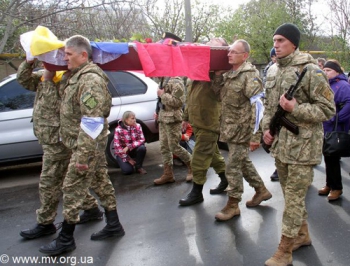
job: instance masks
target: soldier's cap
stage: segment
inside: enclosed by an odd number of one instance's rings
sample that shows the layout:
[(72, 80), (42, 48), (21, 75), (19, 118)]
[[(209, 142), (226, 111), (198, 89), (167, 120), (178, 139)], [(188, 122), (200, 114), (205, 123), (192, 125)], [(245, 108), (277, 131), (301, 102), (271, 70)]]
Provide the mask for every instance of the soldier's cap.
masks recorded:
[(162, 40), (168, 39), (172, 39), (179, 42), (182, 42), (182, 39), (174, 34), (169, 32), (164, 32), (162, 38), (164, 39)]
[(270, 51), (270, 57), (275, 56), (276, 56), (275, 48), (273, 47)]
[(281, 35), (287, 39), (297, 47), (295, 48), (298, 48), (300, 40), (300, 32), (296, 25), (288, 23), (285, 23), (278, 27), (273, 35), (273, 36), (277, 35)]

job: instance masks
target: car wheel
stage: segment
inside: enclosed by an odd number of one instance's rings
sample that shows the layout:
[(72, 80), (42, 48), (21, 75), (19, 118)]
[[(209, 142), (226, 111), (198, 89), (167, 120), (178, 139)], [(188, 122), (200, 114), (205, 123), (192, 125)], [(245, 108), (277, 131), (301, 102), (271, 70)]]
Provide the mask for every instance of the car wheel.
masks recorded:
[(117, 161), (116, 156), (114, 152), (114, 135), (115, 127), (117, 126), (111, 126), (110, 131), (111, 132), (108, 136), (108, 140), (106, 150), (106, 156), (107, 162), (109, 166), (119, 168), (119, 165)]

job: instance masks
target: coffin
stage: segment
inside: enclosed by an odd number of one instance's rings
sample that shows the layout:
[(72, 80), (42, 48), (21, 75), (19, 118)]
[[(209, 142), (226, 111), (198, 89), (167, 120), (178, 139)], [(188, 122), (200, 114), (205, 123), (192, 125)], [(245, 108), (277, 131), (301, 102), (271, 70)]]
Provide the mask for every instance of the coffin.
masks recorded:
[[(104, 70), (114, 71), (121, 70), (135, 70), (142, 71), (143, 69), (137, 52), (133, 46), (129, 48), (129, 53), (122, 55), (118, 58), (114, 60), (104, 64), (97, 64)], [(228, 51), (228, 47), (210, 47), (210, 62), (209, 60), (210, 67), (210, 71), (221, 70), (229, 70), (232, 66), (228, 63), (228, 59), (227, 55)], [(67, 66), (59, 66), (51, 64), (44, 62), (45, 68), (52, 71), (57, 70), (65, 70)]]

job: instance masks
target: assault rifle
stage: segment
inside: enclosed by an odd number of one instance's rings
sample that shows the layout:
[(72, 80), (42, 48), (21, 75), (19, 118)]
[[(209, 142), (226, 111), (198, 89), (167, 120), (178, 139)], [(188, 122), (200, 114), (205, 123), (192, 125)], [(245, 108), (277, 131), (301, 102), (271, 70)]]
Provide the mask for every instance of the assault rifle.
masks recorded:
[[(283, 126), (288, 130), (296, 135), (300, 134), (299, 133), (299, 128), (298, 126), (294, 124), (285, 117), (286, 112), (279, 104), (276, 112), (272, 118), (270, 123), (269, 126), (269, 132), (271, 136), (275, 136), (280, 130)], [(284, 95), (287, 100), (292, 100), (297, 89), (307, 70), (306, 66), (301, 73), (300, 75), (296, 72), (298, 79), (295, 85), (291, 85), (287, 92)], [(270, 153), (270, 149), (271, 145), (267, 145), (263, 141), (262, 146), (267, 153)]]
[[(155, 113), (156, 111), (157, 116), (159, 115), (159, 111), (165, 107), (161, 101), (161, 99), (158, 95), (156, 106)], [(166, 85), (168, 82), (170, 78), (166, 78), (164, 84), (164, 76), (163, 78), (162, 76), (161, 81), (159, 85), (159, 89), (163, 90)], [(155, 121), (156, 125), (157, 128), (158, 126), (158, 121)]]

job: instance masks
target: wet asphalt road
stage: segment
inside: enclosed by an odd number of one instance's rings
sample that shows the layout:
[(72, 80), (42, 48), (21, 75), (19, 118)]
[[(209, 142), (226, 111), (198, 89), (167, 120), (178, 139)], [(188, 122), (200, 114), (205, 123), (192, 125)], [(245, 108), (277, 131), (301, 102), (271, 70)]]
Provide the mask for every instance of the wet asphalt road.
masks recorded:
[[(48, 261), (38, 250), (41, 245), (49, 243), (56, 235), (33, 240), (23, 240), (19, 235), (19, 231), (35, 224), (35, 209), (39, 207), (39, 201), (37, 185), (41, 167), (40, 163), (16, 169), (0, 169), (0, 265), (85, 265), (138, 266), (220, 265), (249, 266), (262, 265), (276, 251), (280, 238), (282, 213), (284, 203), (279, 183), (270, 181), (269, 177), (274, 170), (273, 159), (261, 149), (249, 155), (274, 197), (255, 208), (246, 208), (245, 202), (253, 196), (254, 190), (245, 183), (245, 191), (240, 205), (241, 215), (226, 222), (215, 222), (214, 215), (226, 205), (227, 195), (209, 195), (209, 188), (214, 187), (219, 181), (212, 168), (208, 172), (208, 180), (204, 187), (204, 202), (193, 206), (180, 207), (177, 202), (190, 192), (192, 185), (185, 182), (186, 168), (178, 166), (174, 168), (176, 182), (165, 186), (153, 186), (153, 179), (158, 178), (162, 173), (161, 161), (157, 143), (149, 144), (145, 165), (148, 174), (143, 176), (138, 175), (124, 176), (120, 174), (119, 169), (110, 169), (110, 176), (116, 191), (119, 215), (126, 232), (124, 237), (117, 239), (112, 238), (102, 241), (90, 241), (90, 235), (104, 227), (104, 222), (100, 221), (77, 226), (75, 232), (76, 250)], [(293, 253), (294, 265), (322, 266), (320, 265), (341, 266), (349, 265), (350, 256), (349, 249), (350, 227), (350, 184), (349, 179), (350, 159), (342, 158), (342, 167), (344, 193), (341, 200), (330, 203), (323, 197), (317, 195), (317, 191), (325, 183), (324, 164), (315, 167), (315, 178), (307, 196), (307, 206), (309, 213), (309, 228), (313, 245), (302, 248)], [(16, 264), (12, 261), (20, 256), (39, 260), (35, 262), (23, 262)], [(60, 204), (56, 221), (62, 221), (62, 209)], [(225, 157), (228, 152), (222, 151)], [(5, 264), (7, 257), (10, 261)]]

